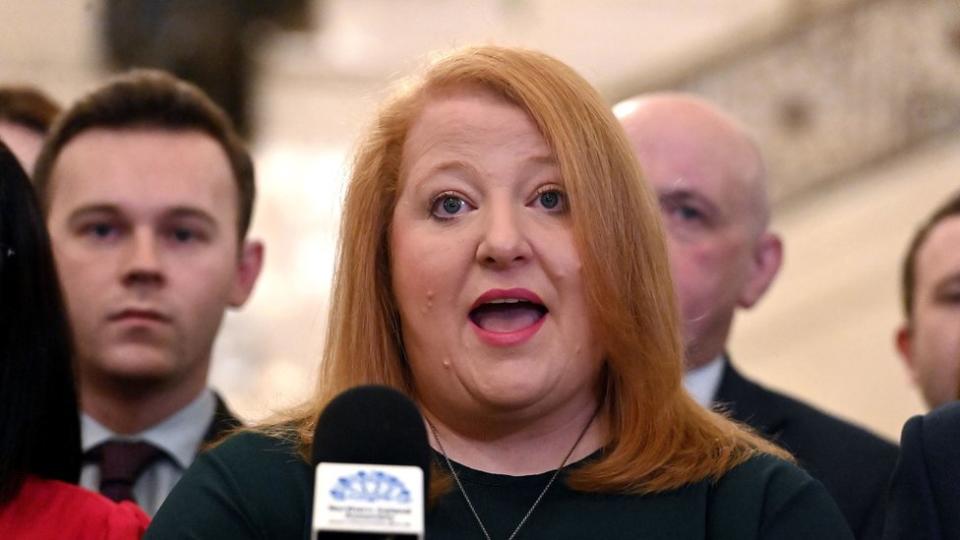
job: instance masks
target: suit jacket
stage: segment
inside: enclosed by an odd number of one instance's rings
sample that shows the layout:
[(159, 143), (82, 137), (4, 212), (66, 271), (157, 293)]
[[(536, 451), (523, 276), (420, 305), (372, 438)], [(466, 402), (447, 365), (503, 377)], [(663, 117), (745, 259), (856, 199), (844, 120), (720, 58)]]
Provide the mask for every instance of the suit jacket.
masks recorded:
[(714, 402), (734, 419), (749, 425), (760, 433), (790, 451), (802, 467), (823, 484), (836, 501), (858, 540), (879, 538), (882, 532), (884, 498), (888, 481), (897, 459), (898, 451), (896, 445), (872, 434), (865, 430), (780, 393), (768, 389), (744, 377), (727, 361)]
[(960, 401), (943, 406), (924, 416), (915, 416), (904, 425), (901, 438), (901, 454), (893, 476), (888, 500), (884, 540), (932, 540), (960, 538)]

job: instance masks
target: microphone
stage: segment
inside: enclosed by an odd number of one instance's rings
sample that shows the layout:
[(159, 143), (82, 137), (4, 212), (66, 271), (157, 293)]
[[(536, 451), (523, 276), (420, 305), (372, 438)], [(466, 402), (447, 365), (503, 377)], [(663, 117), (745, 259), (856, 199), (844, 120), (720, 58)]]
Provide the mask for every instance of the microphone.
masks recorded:
[(425, 495), (429, 481), (431, 455), (423, 419), (415, 404), (403, 394), (389, 387), (369, 385), (352, 388), (340, 394), (329, 403), (318, 418), (313, 444), (312, 461), (316, 466), (313, 507), (312, 531), (314, 540), (354, 539), (399, 539), (422, 540), (424, 536)]

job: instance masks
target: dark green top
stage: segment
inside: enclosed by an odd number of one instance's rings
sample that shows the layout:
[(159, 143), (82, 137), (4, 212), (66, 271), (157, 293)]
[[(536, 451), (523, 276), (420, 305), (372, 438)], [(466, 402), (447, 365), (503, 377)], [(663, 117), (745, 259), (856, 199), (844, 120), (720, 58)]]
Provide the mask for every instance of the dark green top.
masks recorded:
[[(841, 514), (820, 483), (792, 464), (761, 454), (732, 470), (716, 483), (702, 481), (674, 491), (649, 495), (600, 494), (571, 491), (559, 477), (517, 536), (517, 540), (552, 539), (722, 539), (739, 540), (762, 539), (853, 539)], [(289, 443), (252, 432), (237, 435), (199, 457), (185, 474), (157, 514), (146, 535), (147, 540), (175, 538), (206, 539), (308, 539), (313, 477), (313, 468), (301, 460)], [(493, 540), (506, 539), (548, 481), (550, 473), (518, 477), (490, 474), (458, 466), (458, 472)], [(455, 488), (427, 513), (427, 539), (483, 540), (482, 533), (460, 494)]]

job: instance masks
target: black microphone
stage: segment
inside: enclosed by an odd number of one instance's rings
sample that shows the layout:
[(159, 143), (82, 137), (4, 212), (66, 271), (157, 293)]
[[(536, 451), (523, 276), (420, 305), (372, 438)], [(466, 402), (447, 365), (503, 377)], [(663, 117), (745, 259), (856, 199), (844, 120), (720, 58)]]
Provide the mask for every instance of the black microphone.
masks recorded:
[(415, 404), (400, 391), (384, 386), (360, 386), (346, 391), (333, 399), (319, 416), (314, 437), (312, 459), (316, 468), (312, 528), (316, 540), (422, 539), (424, 535), (425, 496), (429, 482), (431, 454), (423, 419)]

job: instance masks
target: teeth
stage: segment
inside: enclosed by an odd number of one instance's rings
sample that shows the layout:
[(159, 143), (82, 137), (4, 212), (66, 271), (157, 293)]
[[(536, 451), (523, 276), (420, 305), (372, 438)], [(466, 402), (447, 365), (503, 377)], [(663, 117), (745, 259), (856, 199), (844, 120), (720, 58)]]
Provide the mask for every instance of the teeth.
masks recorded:
[(502, 299), (497, 299), (486, 302), (489, 304), (514, 304), (524, 302), (526, 301), (524, 300), (509, 298), (504, 298)]

